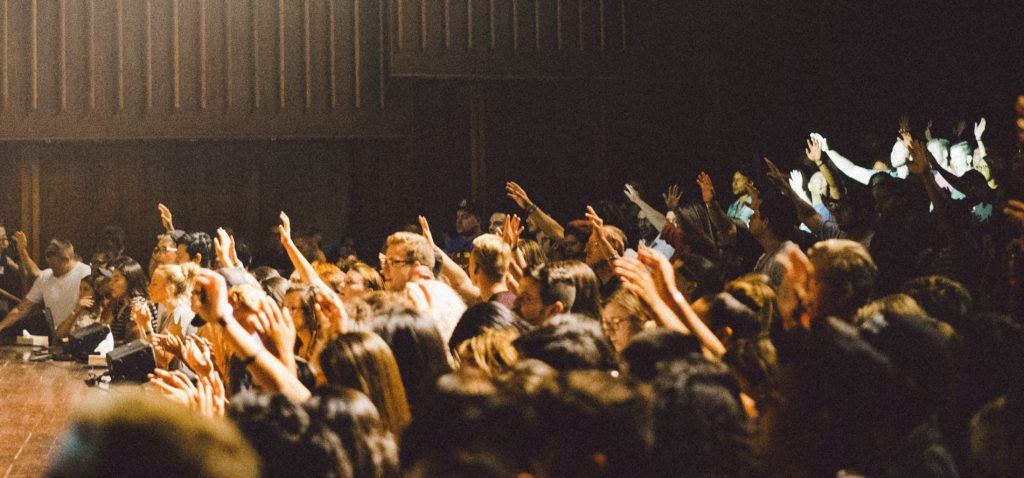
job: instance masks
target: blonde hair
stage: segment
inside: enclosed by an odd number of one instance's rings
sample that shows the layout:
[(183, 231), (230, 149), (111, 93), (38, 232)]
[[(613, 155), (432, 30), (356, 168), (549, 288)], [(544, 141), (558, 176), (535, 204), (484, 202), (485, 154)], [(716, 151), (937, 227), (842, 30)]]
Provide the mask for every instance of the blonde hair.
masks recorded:
[(510, 329), (500, 330), (486, 328), (481, 334), (462, 341), (456, 348), (456, 356), (463, 367), (474, 367), (485, 373), (488, 377), (496, 378), (511, 370), (518, 360), (518, 353), (513, 344), (514, 340), (519, 337), (519, 332)]
[(354, 271), (362, 277), (364, 288), (368, 290), (378, 291), (383, 290), (383, 281), (378, 271), (368, 264), (362, 261), (355, 259), (350, 259), (339, 264), (341, 271), (346, 273), (350, 271)]
[(512, 253), (509, 245), (504, 242), (501, 238), (493, 234), (483, 234), (474, 239), (471, 253), (476, 267), (481, 268), (487, 278), (493, 281), (500, 281), (508, 271)]
[(655, 319), (649, 308), (645, 306), (637, 295), (623, 288), (621, 288), (612, 294), (609, 298), (605, 300), (603, 306), (606, 307), (611, 304), (621, 307), (627, 314), (629, 320), (629, 324), (633, 332), (638, 332), (643, 329), (646, 324), (655, 320)]
[(409, 232), (402, 231), (391, 234), (386, 240), (386, 248), (401, 246), (407, 247), (405, 260), (416, 261), (430, 269), (433, 269), (435, 265), (435, 259), (433, 247), (427, 241), (423, 236)]
[(176, 299), (181, 299), (190, 296), (194, 284), (194, 280), (199, 268), (197, 264), (190, 262), (182, 264), (167, 264), (159, 266), (154, 270), (154, 275), (160, 274), (171, 289), (171, 295)]
[(735, 298), (756, 313), (761, 334), (767, 334), (772, 323), (778, 315), (777, 294), (770, 284), (769, 276), (762, 274), (745, 274), (725, 284), (724, 291), (729, 293)]

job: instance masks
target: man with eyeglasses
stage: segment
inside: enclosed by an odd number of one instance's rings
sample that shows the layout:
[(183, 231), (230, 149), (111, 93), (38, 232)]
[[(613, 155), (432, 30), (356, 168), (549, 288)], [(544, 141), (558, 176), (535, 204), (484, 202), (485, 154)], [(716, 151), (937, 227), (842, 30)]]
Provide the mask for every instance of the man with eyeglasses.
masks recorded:
[(386, 290), (397, 292), (403, 291), (408, 282), (421, 279), (431, 279), (435, 261), (433, 248), (422, 235), (406, 232), (397, 232), (387, 237), (385, 253), (381, 257), (381, 269)]
[(71, 242), (60, 239), (52, 239), (45, 251), (45, 257), (48, 268), (40, 273), (29, 292), (0, 324), (0, 330), (7, 328), (41, 307), (50, 308), (54, 321), (54, 326), (58, 327), (62, 322), (70, 317), (79, 298), (80, 281), (91, 274), (91, 267), (79, 261)]

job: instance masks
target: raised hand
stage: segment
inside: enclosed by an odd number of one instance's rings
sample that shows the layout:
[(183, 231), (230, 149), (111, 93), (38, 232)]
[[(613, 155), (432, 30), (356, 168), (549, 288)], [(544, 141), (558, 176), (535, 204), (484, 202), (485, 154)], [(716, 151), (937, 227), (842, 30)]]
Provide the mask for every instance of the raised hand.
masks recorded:
[(675, 271), (670, 261), (660, 252), (652, 248), (646, 247), (641, 242), (638, 246), (638, 252), (637, 259), (651, 270), (652, 277), (661, 297), (666, 300), (670, 297), (678, 290), (675, 283)]
[(147, 303), (142, 301), (132, 303), (130, 311), (130, 317), (135, 324), (136, 324), (143, 336), (148, 335), (153, 332), (152, 327), (152, 316)]
[(759, 190), (755, 185), (753, 181), (748, 180), (746, 190), (751, 199), (750, 207), (755, 211), (759, 211), (761, 206), (762, 202), (761, 196)]
[(217, 228), (216, 232), (217, 236), (213, 240), (216, 255), (218, 263), (225, 267), (235, 267), (235, 264), (231, 261), (233, 245), (233, 240), (224, 228)]
[(164, 228), (167, 232), (174, 230), (173, 219), (172, 213), (168, 207), (161, 203), (157, 205), (161, 219), (161, 223)]
[[(927, 122), (924, 132), (925, 138), (930, 141), (933, 137), (932, 134), (933, 120), (929, 119)], [(900, 134), (909, 133), (909, 131), (901, 131)]]
[(319, 289), (316, 292), (316, 302), (314, 306), (314, 311), (317, 316), (318, 323), (320, 327), (320, 335), (323, 340), (346, 331), (346, 325), (348, 321), (348, 317), (341, 299), (335, 293)]
[(192, 310), (208, 323), (215, 324), (224, 317), (231, 317), (233, 310), (228, 301), (228, 289), (224, 277), (209, 269), (201, 268), (196, 273), (192, 297)]
[(789, 178), (789, 185), (794, 191), (798, 191), (802, 190), (804, 182), (803, 176), (801, 170), (791, 170)]
[(515, 182), (510, 181), (506, 183), (506, 193), (509, 198), (516, 202), (518, 206), (525, 210), (530, 210), (535, 207), (533, 202), (529, 198), (527, 194), (523, 188)]
[(680, 200), (682, 195), (679, 186), (674, 184), (670, 186), (666, 192), (662, 194), (663, 199), (668, 210), (675, 210), (679, 205)]
[(148, 375), (150, 384), (162, 394), (166, 398), (183, 406), (190, 407), (197, 391), (188, 378), (181, 372), (176, 371), (172, 372), (158, 368)]
[(974, 134), (976, 141), (981, 141), (984, 132), (986, 127), (986, 121), (984, 117), (981, 117), (978, 122), (974, 123)]
[(637, 259), (623, 257), (616, 260), (614, 266), (614, 271), (622, 280), (622, 286), (635, 294), (646, 304), (652, 308), (656, 307), (662, 301), (659, 289), (653, 276), (646, 266)]
[(814, 137), (807, 140), (807, 146), (805, 150), (805, 153), (808, 159), (816, 165), (820, 166), (822, 162), (822, 143)]
[(899, 133), (906, 132), (910, 132), (910, 119), (907, 115), (902, 115), (898, 120)]
[[(642, 199), (639, 193), (632, 185), (628, 183), (624, 185), (624, 194), (629, 201), (637, 205)], [(664, 193), (662, 197), (665, 197)]]
[(214, 362), (211, 344), (204, 339), (193, 334), (186, 337), (181, 352), (181, 358), (191, 369), (201, 376), (208, 376), (214, 372)]
[(911, 139), (908, 133), (903, 136), (903, 141), (910, 153), (906, 163), (909, 173), (916, 175), (922, 175), (930, 172), (930, 154), (924, 145), (921, 141)]
[(520, 236), (525, 229), (520, 226), (521, 220), (518, 215), (506, 215), (502, 231), (502, 241), (509, 245), (513, 252), (517, 249)]
[(821, 151), (829, 151), (827, 140), (824, 136), (819, 133), (812, 132), (809, 136), (811, 140), (817, 142), (820, 146)]
[(28, 247), (28, 239), (26, 234), (22, 231), (16, 231), (12, 236), (12, 240), (14, 241), (19, 254), (23, 253), (27, 253)]
[(1003, 210), (1003, 212), (1011, 222), (1015, 223), (1018, 226), (1024, 228), (1024, 202), (1014, 199), (1009, 199)]
[(432, 247), (436, 247), (436, 243), (434, 242), (429, 224), (427, 220), (424, 216), (420, 215), (418, 218), (422, 233), (423, 237), (429, 242)]
[(281, 243), (285, 246), (292, 242), (292, 236), (290, 220), (285, 212), (281, 211), (279, 217), (281, 223), (279, 227), (280, 239)]
[[(705, 203), (709, 203), (714, 200), (714, 195), (715, 193), (713, 183), (710, 177), (707, 173), (702, 171), (697, 178), (697, 183), (702, 193), (702, 199)], [(676, 204), (678, 204), (678, 200), (677, 198)]]
[(290, 366), (294, 365), (294, 348), (297, 334), (294, 323), (287, 309), (282, 310), (273, 300), (265, 296), (261, 298), (257, 316), (265, 331), (260, 336), (267, 349), (284, 364)]

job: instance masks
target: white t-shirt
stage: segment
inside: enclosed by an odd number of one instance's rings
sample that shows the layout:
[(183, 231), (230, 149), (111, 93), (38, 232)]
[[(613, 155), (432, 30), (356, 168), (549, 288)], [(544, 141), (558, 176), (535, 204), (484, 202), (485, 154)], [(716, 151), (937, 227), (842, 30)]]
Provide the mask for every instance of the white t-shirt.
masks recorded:
[(69, 317), (78, 301), (80, 284), (81, 280), (91, 274), (91, 269), (89, 265), (79, 262), (67, 273), (60, 277), (54, 277), (52, 269), (45, 269), (35, 281), (26, 298), (30, 302), (42, 305), (50, 309), (54, 322), (54, 327), (59, 327), (61, 323)]

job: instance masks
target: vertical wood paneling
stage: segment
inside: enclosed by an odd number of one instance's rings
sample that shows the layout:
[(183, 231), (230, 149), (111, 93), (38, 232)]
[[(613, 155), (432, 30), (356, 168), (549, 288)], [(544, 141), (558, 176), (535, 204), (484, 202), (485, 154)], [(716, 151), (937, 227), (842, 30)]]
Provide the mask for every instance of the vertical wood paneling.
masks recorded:
[(304, 105), (306, 112), (312, 108), (312, 44), (310, 26), (310, 9), (309, 0), (303, 0), (303, 26), (304, 70)]
[(396, 49), (400, 50), (404, 48), (405, 25), (404, 16), (405, 18), (404, 5), (404, 0), (396, 0), (397, 9), (396, 22), (397, 33), (396, 36)]
[(328, 5), (328, 53), (329, 75), (329, 104), (332, 111), (337, 107), (337, 88), (336, 65), (337, 61), (336, 40), (336, 25), (335, 0), (329, 0)]
[(258, 0), (252, 0), (251, 20), (252, 22), (251, 34), (252, 42), (252, 62), (253, 66), (252, 71), (253, 76), (252, 81), (253, 105), (256, 110), (261, 108), (260, 56), (259, 31), (260, 33)]
[(2, 13), (3, 17), (2, 24), (2, 53), (2, 70), (0, 78), (0, 105), (5, 111), (9, 105), (9, 71), (10, 67), (9, 48), (9, 0), (2, 0)]
[(207, 18), (206, 17), (206, 0), (199, 0), (199, 70), (200, 96), (200, 111), (205, 111), (207, 107), (207, 71), (206, 64), (207, 54), (206, 31)]
[(124, 50), (125, 46), (124, 41), (124, 5), (123, 0), (117, 0), (116, 6), (117, 12), (116, 18), (117, 54), (117, 96), (118, 112), (124, 111), (125, 106), (125, 71)]
[(32, 0), (31, 3), (31, 107), (32, 111), (37, 110), (38, 106), (39, 82), (39, 62), (38, 39), (38, 0)]
[(427, 22), (428, 24), (427, 7), (427, 0), (420, 0), (419, 6), (420, 40), (420, 50), (426, 50), (427, 46), (428, 30)]
[(179, 0), (171, 0), (172, 16), (172, 39), (173, 73), (173, 105), (175, 110), (181, 109), (181, 92), (180, 45), (180, 4)]
[(285, 0), (278, 0), (278, 24), (277, 28), (278, 48), (278, 79), (279, 101), (279, 110), (284, 110), (286, 106), (286, 77), (285, 40)]
[(354, 109), (361, 109), (361, 87), (362, 83), (361, 78), (362, 74), (361, 67), (362, 61), (362, 56), (361, 52), (362, 48), (361, 34), (361, 17), (360, 0), (353, 0), (352, 6), (353, 8), (353, 19), (352, 23), (354, 60), (353, 65), (353, 81)]
[(59, 0), (59, 44), (60, 66), (60, 111), (63, 112), (67, 110), (68, 83), (67, 58), (67, 7), (66, 0)]
[(450, 3), (451, 0), (444, 0), (443, 10), (444, 34), (444, 45), (445, 49), (449, 49), (451, 46), (451, 26)]
[(234, 59), (233, 36), (232, 22), (233, 18), (231, 9), (233, 5), (229, 2), (223, 2), (223, 11), (224, 50), (225, 70), (224, 76), (225, 98), (225, 103), (228, 110), (233, 108), (234, 87), (233, 78), (234, 74), (233, 63)]

